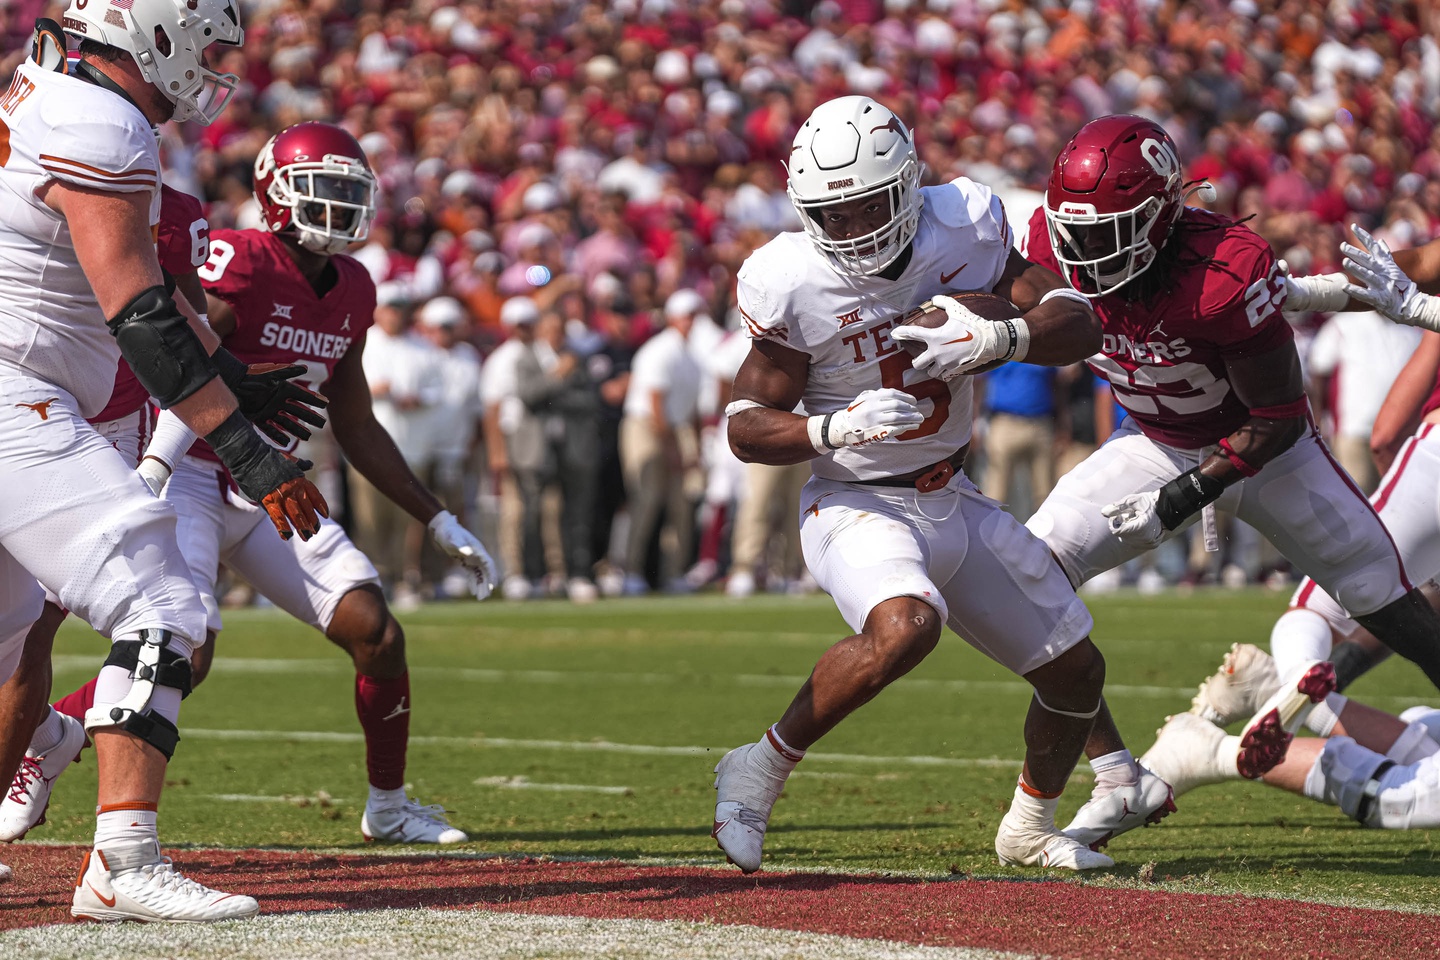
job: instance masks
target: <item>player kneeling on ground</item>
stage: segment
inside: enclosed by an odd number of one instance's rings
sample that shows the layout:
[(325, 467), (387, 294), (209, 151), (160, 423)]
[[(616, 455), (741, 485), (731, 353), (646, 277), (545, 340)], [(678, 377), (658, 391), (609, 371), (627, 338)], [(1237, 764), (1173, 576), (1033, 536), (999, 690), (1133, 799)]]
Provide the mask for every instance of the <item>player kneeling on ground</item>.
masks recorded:
[[(493, 563), (485, 549), (409, 470), (391, 438), (375, 419), (361, 358), (365, 332), (374, 319), (375, 287), (363, 266), (340, 252), (366, 237), (374, 212), (375, 179), (355, 138), (335, 125), (311, 122), (290, 127), (270, 140), (256, 161), (256, 197), (266, 218), (267, 230), (221, 230), (212, 234), (209, 261), (198, 272), (208, 296), (210, 322), (229, 350), (248, 364), (272, 364), (298, 355), (319, 390), (329, 398), (332, 429), (345, 456), (369, 481), (429, 527), (439, 547), (473, 573), (482, 599), (493, 587)], [(366, 838), (415, 843), (460, 843), (468, 838), (447, 823), (442, 808), (417, 804), (404, 791), (411, 699), (403, 631), (387, 608), (375, 569), (338, 524), (326, 517), (315, 536), (305, 541), (280, 539), (262, 520), (263, 514), (228, 490), (224, 470), (211, 450), (163, 414), (142, 469), (175, 465), (163, 495), (179, 514), (179, 543), (208, 615), (208, 638), (194, 656), (196, 685), (207, 676), (221, 622), (214, 590), (222, 562), (280, 608), (316, 628), (351, 655), (356, 668), (355, 705), (365, 737), (370, 791), (360, 828)], [(25, 778), (23, 770), (0, 807), (0, 839), (19, 838), (42, 817), (54, 779)], [(55, 703), (60, 714), (82, 715), (96, 692), (94, 681)], [(275, 322), (277, 304), (286, 307), (286, 319)]]
[[(1053, 813), (1101, 702), (1105, 663), (1088, 636), (1093, 620), (1041, 543), (964, 477), (962, 461), (972, 433), (972, 373), (1007, 360), (1063, 365), (1093, 354), (1100, 346), (1096, 321), (1085, 299), (1014, 251), (1001, 204), (988, 188), (963, 178), (924, 190), (910, 131), (889, 109), (866, 97), (851, 96), (824, 103), (800, 128), (789, 161), (789, 190), (806, 232), (782, 234), (751, 256), (739, 275), (738, 302), (752, 344), (727, 409), (730, 444), (741, 460), (781, 465), (812, 461), (814, 475), (802, 493), (801, 538), (807, 566), (856, 632), (827, 651), (782, 717), (759, 741), (730, 751), (718, 764), (713, 835), (726, 855), (747, 873), (760, 868), (766, 823), (788, 775), (809, 747), (856, 709), (916, 666), (938, 643), (944, 625), (1031, 683), (1035, 690), (1025, 727), (1025, 769), (995, 843), (1002, 862), (1083, 869), (1112, 865), (1111, 859), (1058, 832)], [(1016, 305), (1012, 318), (983, 320), (945, 292), (993, 291)], [(929, 299), (949, 316), (934, 329), (897, 325), (898, 318)], [(1154, 815), (1163, 817), (1169, 791), (1161, 784)], [(802, 400), (808, 417), (791, 412)]]
[[(1397, 717), (1333, 693), (1327, 699), (1326, 736), (1294, 740), (1282, 762), (1260, 777), (1266, 784), (1334, 806), (1364, 825), (1387, 829), (1432, 829), (1440, 826), (1440, 709), (1416, 706)], [(1299, 689), (1316, 663), (1298, 665), (1287, 682), (1270, 655), (1251, 645), (1236, 644), (1218, 672), (1203, 683), (1190, 712), (1170, 717), (1141, 761), (1172, 784), (1177, 796), (1195, 788), (1250, 775), (1237, 766), (1238, 737), (1226, 734), (1223, 725), (1269, 708), (1272, 704), (1306, 699)]]

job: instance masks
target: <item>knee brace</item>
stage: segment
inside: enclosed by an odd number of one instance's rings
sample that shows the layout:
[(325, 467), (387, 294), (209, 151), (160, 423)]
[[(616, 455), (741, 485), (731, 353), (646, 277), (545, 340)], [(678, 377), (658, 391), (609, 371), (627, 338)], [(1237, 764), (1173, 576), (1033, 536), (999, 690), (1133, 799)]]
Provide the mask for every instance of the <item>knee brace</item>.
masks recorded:
[(1335, 587), (1334, 599), (1348, 612), (1351, 618), (1357, 619), (1379, 611), (1397, 599), (1397, 580), (1386, 570), (1368, 570)]
[(96, 704), (84, 717), (87, 732), (100, 728), (113, 727), (126, 731), (152, 745), (168, 759), (172, 757), (180, 736), (173, 721), (149, 707), (156, 685), (177, 689), (182, 699), (191, 692), (191, 668), (188, 652), (171, 643), (170, 631), (152, 629), (142, 631), (141, 639), (115, 641), (104, 665), (125, 669), (133, 679), (129, 691), (119, 702), (108, 706)]
[(1327, 742), (1314, 766), (1308, 774), (1304, 792), (1307, 796), (1339, 806), (1346, 815), (1363, 822), (1378, 792), (1372, 784), (1393, 762), (1381, 755), (1358, 744), (1350, 737), (1332, 737)]
[(1400, 765), (1409, 765), (1440, 752), (1440, 744), (1432, 737), (1430, 727), (1423, 722), (1411, 722), (1395, 741), (1385, 752), (1386, 756)]

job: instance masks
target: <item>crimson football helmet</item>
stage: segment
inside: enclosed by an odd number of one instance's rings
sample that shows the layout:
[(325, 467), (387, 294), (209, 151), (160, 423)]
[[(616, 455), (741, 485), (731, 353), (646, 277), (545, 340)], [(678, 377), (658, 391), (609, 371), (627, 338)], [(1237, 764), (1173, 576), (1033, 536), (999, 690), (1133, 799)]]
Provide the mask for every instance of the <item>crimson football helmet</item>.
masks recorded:
[(1131, 115), (1101, 117), (1084, 125), (1060, 151), (1049, 178), (1044, 205), (1050, 241), (1067, 283), (1091, 299), (1115, 292), (1151, 267), (1183, 208), (1184, 196), (1180, 161), (1174, 142), (1162, 127), (1147, 118)]
[(286, 128), (268, 141), (255, 161), (255, 194), (263, 212), (266, 228), (275, 233), (292, 230), (303, 247), (316, 253), (335, 254), (367, 238), (376, 210), (376, 179), (357, 140), (340, 127), (325, 122), (305, 122)]

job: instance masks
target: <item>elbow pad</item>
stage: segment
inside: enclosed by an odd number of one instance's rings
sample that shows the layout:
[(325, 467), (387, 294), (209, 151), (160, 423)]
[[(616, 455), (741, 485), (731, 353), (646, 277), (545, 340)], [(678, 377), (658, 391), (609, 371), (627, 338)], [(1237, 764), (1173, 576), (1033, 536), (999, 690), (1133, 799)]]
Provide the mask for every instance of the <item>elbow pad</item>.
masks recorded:
[(168, 408), (190, 396), (217, 376), (217, 370), (200, 341), (163, 287), (155, 285), (136, 296), (108, 325), (123, 356), (144, 388), (164, 408)]

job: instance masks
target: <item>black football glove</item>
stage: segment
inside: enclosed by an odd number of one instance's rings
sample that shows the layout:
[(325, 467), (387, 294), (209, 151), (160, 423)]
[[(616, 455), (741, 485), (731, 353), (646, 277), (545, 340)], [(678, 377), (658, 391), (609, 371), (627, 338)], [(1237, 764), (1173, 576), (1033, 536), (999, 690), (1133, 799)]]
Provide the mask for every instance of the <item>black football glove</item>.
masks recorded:
[(246, 364), (221, 347), (212, 357), (224, 381), (237, 398), (240, 411), (263, 434), (278, 444), (285, 445), (294, 437), (302, 440), (309, 439), (312, 434), (306, 423), (317, 429), (325, 425), (325, 419), (318, 411), (328, 407), (328, 400), (319, 394), (291, 381), (307, 371), (301, 364)]

